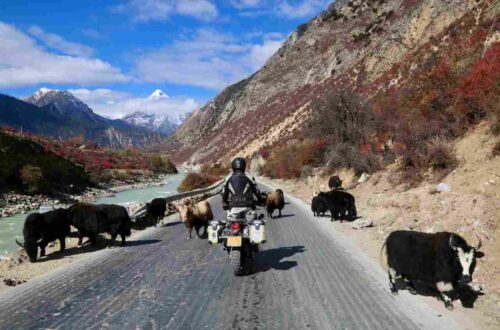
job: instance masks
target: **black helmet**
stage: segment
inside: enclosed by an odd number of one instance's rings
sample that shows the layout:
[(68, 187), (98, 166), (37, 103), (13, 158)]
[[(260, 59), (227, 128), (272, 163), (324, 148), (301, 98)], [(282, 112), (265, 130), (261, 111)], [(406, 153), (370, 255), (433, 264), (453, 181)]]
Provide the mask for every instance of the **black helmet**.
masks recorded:
[(235, 158), (232, 162), (232, 170), (235, 171), (240, 171), (244, 172), (246, 168), (246, 162), (244, 158), (238, 157), (239, 158)]

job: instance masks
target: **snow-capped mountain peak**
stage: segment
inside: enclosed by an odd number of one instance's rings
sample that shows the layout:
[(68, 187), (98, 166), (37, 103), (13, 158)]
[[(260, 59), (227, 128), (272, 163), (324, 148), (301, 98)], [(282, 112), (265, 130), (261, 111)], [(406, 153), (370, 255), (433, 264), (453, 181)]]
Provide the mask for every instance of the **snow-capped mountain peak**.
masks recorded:
[(167, 115), (165, 114), (155, 114), (138, 111), (131, 114), (124, 116), (122, 119), (130, 124), (137, 126), (142, 127), (154, 132), (159, 132), (166, 135), (171, 135), (180, 124), (180, 120), (175, 120)]
[(43, 87), (38, 90), (30, 97), (33, 102), (37, 102), (47, 94), (51, 92), (58, 92), (58, 90), (55, 90), (44, 87)]
[(69, 115), (74, 116), (80, 114), (87, 118), (97, 122), (102, 122), (103, 118), (95, 114), (90, 107), (72, 94), (67, 91), (52, 90), (47, 88), (41, 88), (32, 95), (24, 100), (24, 101), (40, 107), (49, 107), (51, 111), (60, 115)]
[(160, 89), (156, 89), (148, 98), (148, 100), (156, 100), (160, 99), (169, 98), (169, 96), (161, 90)]

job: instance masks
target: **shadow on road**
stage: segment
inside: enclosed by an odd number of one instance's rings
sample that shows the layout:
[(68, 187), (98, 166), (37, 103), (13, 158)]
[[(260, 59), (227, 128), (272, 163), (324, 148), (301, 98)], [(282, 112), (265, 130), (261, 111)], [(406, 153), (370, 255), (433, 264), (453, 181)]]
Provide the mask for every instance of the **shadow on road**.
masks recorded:
[[(158, 240), (154, 239), (152, 240), (142, 240), (126, 241), (125, 247), (136, 246), (147, 245), (151, 244), (155, 244), (161, 242), (161, 240)], [(115, 245), (117, 244), (115, 241)]]
[(271, 218), (266, 218), (269, 220), (273, 221), (277, 220), (282, 219), (293, 217), (296, 215), (294, 214), (284, 214), (280, 216), (279, 215), (275, 215)]
[[(353, 219), (345, 218), (334, 218), (334, 221), (349, 222), (351, 222), (364, 217), (360, 216), (357, 216), (357, 217)], [(326, 219), (331, 220), (331, 216), (329, 212), (326, 213), (322, 215), (314, 216), (315, 219)]]
[(298, 253), (302, 253), (306, 250), (304, 246), (294, 246), (290, 247), (283, 247), (265, 250), (258, 252), (252, 260), (249, 269), (249, 275), (255, 274), (260, 272), (264, 272), (272, 269), (279, 270), (288, 270), (298, 265), (297, 261), (288, 261), (283, 259), (290, 257)]
[[(464, 308), (473, 308), (474, 304), (478, 297), (484, 295), (484, 293), (475, 291), (468, 285), (459, 285), (451, 296), (453, 300), (460, 300)], [(409, 286), (402, 280), (398, 280), (397, 285), (399, 290), (407, 289), (411, 293), (415, 295), (419, 295), (436, 297), (437, 299), (441, 299), (439, 292), (435, 288), (423, 283), (419, 282), (414, 282), (414, 289)]]
[(284, 214), (280, 216), (276, 216), (272, 219), (277, 219), (284, 218), (293, 217), (296, 215), (294, 214)]
[[(80, 254), (92, 252), (102, 249), (107, 248), (109, 240), (99, 235), (98, 241), (95, 245), (89, 244), (85, 244), (81, 246), (77, 246), (68, 248), (63, 252), (56, 251), (46, 256), (39, 259), (38, 262), (44, 262), (59, 259), (70, 256)], [(154, 244), (161, 242), (161, 240), (136, 240), (132, 241), (126, 241), (125, 247), (139, 246), (143, 245)], [(121, 241), (118, 237), (113, 246), (120, 249), (119, 243), (120, 245)]]
[(161, 226), (162, 228), (165, 227), (175, 226), (180, 224), (183, 222), (179, 221), (174, 221), (176, 222), (170, 222), (165, 224)]

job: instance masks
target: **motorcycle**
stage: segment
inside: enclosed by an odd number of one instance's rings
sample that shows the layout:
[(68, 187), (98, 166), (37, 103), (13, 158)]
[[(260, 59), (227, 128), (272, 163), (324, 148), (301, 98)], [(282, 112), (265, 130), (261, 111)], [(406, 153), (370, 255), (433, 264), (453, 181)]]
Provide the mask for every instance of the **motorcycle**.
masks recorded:
[(247, 208), (234, 208), (228, 213), (226, 221), (210, 221), (208, 228), (208, 239), (210, 243), (215, 244), (222, 243), (229, 256), (233, 274), (237, 276), (244, 274), (249, 260), (258, 250), (258, 246), (266, 242), (266, 232), (265, 234), (266, 223), (264, 219), (264, 214), (257, 216), (257, 211)]

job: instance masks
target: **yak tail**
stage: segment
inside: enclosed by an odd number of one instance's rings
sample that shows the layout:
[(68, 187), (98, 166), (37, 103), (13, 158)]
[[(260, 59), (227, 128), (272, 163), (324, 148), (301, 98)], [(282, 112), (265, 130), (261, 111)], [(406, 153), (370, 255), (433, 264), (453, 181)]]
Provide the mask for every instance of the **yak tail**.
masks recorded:
[(386, 242), (385, 242), (382, 247), (380, 253), (380, 263), (383, 269), (387, 271), (388, 269), (388, 258), (387, 251)]

